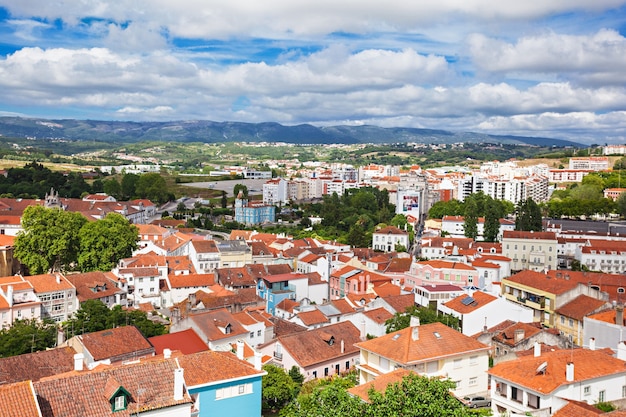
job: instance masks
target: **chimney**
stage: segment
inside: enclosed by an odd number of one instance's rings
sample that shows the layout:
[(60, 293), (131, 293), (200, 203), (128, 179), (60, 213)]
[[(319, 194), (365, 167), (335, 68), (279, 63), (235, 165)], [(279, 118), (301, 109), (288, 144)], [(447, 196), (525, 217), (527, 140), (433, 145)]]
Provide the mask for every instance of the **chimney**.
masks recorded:
[(360, 332), (360, 338), (361, 340), (365, 340), (366, 338), (366, 325), (365, 320), (363, 320), (361, 321)]
[(168, 348), (164, 348), (166, 349), (163, 349), (163, 354), (165, 359), (167, 359), (171, 358), (172, 351)]
[(254, 368), (257, 370), (261, 370), (262, 368), (262, 356), (261, 352), (254, 351)]
[(62, 327), (59, 327), (57, 330), (57, 346), (58, 346), (62, 345), (65, 341), (65, 334)]
[(595, 338), (591, 337), (589, 341), (589, 350), (595, 350), (596, 348), (596, 343)]
[(415, 341), (419, 340), (419, 327), (420, 323), (419, 321), (419, 317), (411, 316), (410, 321), (411, 334), (411, 338), (414, 342)]
[(622, 341), (621, 340), (618, 344), (617, 349), (617, 358), (621, 360), (626, 361), (626, 342)]
[(8, 285), (7, 289), (7, 293), (6, 297), (10, 308), (11, 307), (13, 306), (13, 287), (12, 285)]
[(566, 381), (569, 382), (573, 382), (574, 380), (574, 363), (572, 362), (568, 362), (566, 365)]
[(83, 370), (84, 362), (83, 363), (84, 358), (84, 354), (82, 353), (78, 353), (74, 355), (74, 370), (78, 372)]
[(343, 338), (340, 343), (341, 345), (341, 354), (344, 354), (345, 352), (345, 344)]
[(237, 358), (240, 360), (244, 360), (244, 342), (240, 340), (239, 339), (236, 343), (237, 346), (236, 349)]
[(618, 326), (622, 326), (624, 325), (623, 318), (624, 305), (621, 303), (617, 303), (615, 308), (616, 312), (616, 323)]
[(514, 333), (514, 339), (515, 343), (518, 343), (524, 339), (525, 333), (524, 329), (516, 329)]
[(59, 274), (56, 274), (56, 283), (59, 284), (61, 283), (61, 279)]
[(533, 348), (534, 357), (538, 357), (541, 356), (541, 345), (537, 342), (535, 342)]
[(176, 368), (174, 371), (174, 399), (175, 401), (179, 401), (183, 399), (184, 376), (182, 368)]

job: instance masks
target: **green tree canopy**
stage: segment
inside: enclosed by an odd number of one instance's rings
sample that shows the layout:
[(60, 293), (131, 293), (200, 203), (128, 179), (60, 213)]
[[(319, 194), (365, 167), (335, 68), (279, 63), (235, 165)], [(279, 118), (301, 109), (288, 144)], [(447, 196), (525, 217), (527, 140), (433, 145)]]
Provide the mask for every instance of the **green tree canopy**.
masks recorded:
[(397, 313), (385, 322), (386, 328), (386, 332), (390, 333), (409, 327), (411, 317), (418, 317), (420, 320), (420, 324), (427, 324), (435, 322), (439, 322), (445, 324), (450, 327), (455, 329), (459, 328), (459, 319), (449, 314), (438, 314), (435, 310), (425, 307), (410, 306), (402, 313)]
[(33, 319), (34, 320), (16, 320), (10, 327), (0, 330), (0, 357), (7, 357), (44, 350), (55, 346), (57, 338), (57, 329), (55, 323), (47, 320), (41, 321)]
[(263, 365), (263, 369), (268, 373), (262, 377), (262, 404), (264, 409), (269, 409), (274, 410), (282, 408), (286, 404), (295, 398), (299, 385), (295, 383), (290, 376), (284, 369), (272, 364)]
[(117, 264), (119, 260), (131, 256), (133, 251), (137, 248), (138, 234), (138, 229), (123, 216), (117, 213), (107, 213), (105, 218), (94, 222), (90, 222), (83, 225), (79, 232), (80, 246), (80, 251), (78, 257), (78, 264), (81, 271), (109, 271)]
[(136, 183), (135, 191), (137, 196), (141, 198), (146, 198), (159, 203), (164, 203), (168, 201), (169, 196), (165, 180), (159, 173), (147, 173), (139, 176), (139, 178)]
[(233, 189), (233, 195), (236, 197), (240, 196), (239, 195), (240, 190), (244, 198), (247, 198), (248, 196), (248, 189), (246, 185), (242, 184), (236, 184)]
[(478, 225), (479, 209), (478, 204), (475, 199), (470, 199), (465, 203), (464, 220), (464, 235), (469, 238), (474, 239), (478, 236)]
[(540, 207), (530, 198), (526, 199), (528, 200), (520, 201), (516, 210), (516, 216), (515, 229), (521, 231), (542, 231), (542, 217)]
[(88, 220), (79, 213), (68, 212), (60, 209), (52, 209), (39, 206), (30, 206), (25, 209), (21, 220), (23, 230), (19, 232), (15, 240), (14, 256), (28, 268), (30, 274), (40, 274), (70, 266), (72, 263), (76, 262), (80, 247), (79, 231)]

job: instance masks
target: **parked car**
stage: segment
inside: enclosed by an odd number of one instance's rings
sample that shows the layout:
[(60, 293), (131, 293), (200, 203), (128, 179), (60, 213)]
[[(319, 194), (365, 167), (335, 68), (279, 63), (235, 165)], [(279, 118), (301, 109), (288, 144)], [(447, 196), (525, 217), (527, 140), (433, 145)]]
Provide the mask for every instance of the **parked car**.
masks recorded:
[(468, 407), (473, 408), (486, 407), (490, 407), (491, 405), (491, 400), (488, 398), (481, 396), (476, 396), (472, 397), (464, 397), (463, 400), (464, 404)]

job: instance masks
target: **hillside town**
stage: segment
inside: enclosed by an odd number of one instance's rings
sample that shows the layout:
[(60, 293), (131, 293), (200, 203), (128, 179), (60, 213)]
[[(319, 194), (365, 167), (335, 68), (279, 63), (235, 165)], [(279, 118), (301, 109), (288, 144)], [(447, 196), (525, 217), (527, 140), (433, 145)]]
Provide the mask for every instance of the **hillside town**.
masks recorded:
[[(81, 199), (63, 198), (53, 188), (44, 199), (0, 199), (0, 328), (9, 328), (18, 320), (53, 320), (58, 328), (56, 348), (0, 359), (0, 415), (39, 416), (177, 416), (262, 415), (262, 382), (268, 364), (288, 371), (295, 368), (306, 382), (354, 372), (359, 380), (351, 395), (367, 400), (368, 388), (401, 381), (406, 372), (454, 382), (451, 394), (461, 401), (482, 397), (494, 415), (571, 416), (620, 416), (623, 411), (605, 413), (593, 405), (610, 403), (617, 409), (626, 409), (626, 350), (624, 306), (626, 299), (626, 225), (607, 215), (590, 220), (543, 219), (541, 230), (519, 230), (513, 217), (500, 217), (496, 241), (485, 241), (485, 218), (478, 219), (477, 238), (466, 238), (463, 216), (427, 217), (436, 202), (462, 201), (477, 193), (517, 205), (529, 199), (543, 203), (563, 184), (581, 182), (587, 174), (611, 170), (608, 156), (570, 157), (568, 168), (551, 168), (544, 164), (526, 166), (518, 161), (488, 162), (473, 170), (466, 167), (431, 168), (370, 165), (282, 163), (287, 177), (277, 178), (243, 167), (222, 167), (226, 171), (263, 181), (260, 201), (238, 193), (234, 203), (234, 220), (248, 227), (225, 234), (186, 227), (185, 220), (161, 219), (162, 208), (147, 199), (120, 201), (106, 194), (90, 194)], [(22, 213), (33, 205), (79, 213), (93, 221), (118, 212), (138, 229), (137, 249), (109, 271), (79, 273), (58, 271), (29, 276), (13, 253), (15, 238), (23, 232)], [(397, 214), (405, 217), (410, 229), (387, 225), (374, 231), (366, 248), (317, 237), (297, 238), (287, 233), (266, 233), (261, 226), (276, 222), (277, 211), (295, 201), (313, 200), (363, 186), (386, 190)], [(108, 307), (144, 311), (151, 319), (167, 324), (169, 333), (146, 338), (135, 326), (113, 327), (90, 333), (69, 332), (63, 325), (88, 301), (99, 301)], [(408, 327), (388, 332), (389, 320), (417, 307), (425, 307), (442, 316), (457, 318), (459, 326), (454, 328), (441, 322), (424, 323), (412, 316)], [(626, 188), (604, 189), (605, 197), (616, 201)]]

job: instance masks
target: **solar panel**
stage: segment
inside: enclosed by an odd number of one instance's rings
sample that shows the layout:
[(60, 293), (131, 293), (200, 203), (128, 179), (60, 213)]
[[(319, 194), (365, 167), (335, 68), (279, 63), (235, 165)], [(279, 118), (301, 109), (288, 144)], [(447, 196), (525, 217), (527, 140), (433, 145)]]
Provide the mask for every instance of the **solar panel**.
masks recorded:
[(476, 301), (470, 296), (468, 296), (461, 300), (462, 305), (468, 306)]

